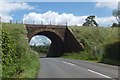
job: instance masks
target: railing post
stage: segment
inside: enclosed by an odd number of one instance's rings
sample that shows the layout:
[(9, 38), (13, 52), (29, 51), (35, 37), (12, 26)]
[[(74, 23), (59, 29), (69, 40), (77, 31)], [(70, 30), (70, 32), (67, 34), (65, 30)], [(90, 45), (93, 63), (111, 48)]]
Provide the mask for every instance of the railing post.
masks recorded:
[(66, 28), (68, 24), (66, 21)]
[(0, 15), (0, 25), (2, 23), (2, 19)]
[(17, 20), (16, 19), (16, 24), (18, 24)]
[(21, 23), (22, 25), (23, 23), (23, 19)]
[(12, 20), (10, 20), (10, 25), (12, 22)]
[(41, 25), (43, 25), (43, 21), (41, 21)]
[[(118, 3), (118, 14), (120, 11), (120, 0)], [(120, 13), (118, 16), (118, 27), (120, 24)]]
[(34, 26), (34, 22), (33, 20), (33, 24)]
[(51, 22), (50, 20), (50, 24), (51, 26)]

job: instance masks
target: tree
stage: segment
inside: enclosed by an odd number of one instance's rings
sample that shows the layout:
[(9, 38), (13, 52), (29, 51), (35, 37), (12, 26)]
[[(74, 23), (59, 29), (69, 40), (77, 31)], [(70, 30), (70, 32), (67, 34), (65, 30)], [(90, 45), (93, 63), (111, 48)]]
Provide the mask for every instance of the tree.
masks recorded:
[(95, 16), (93, 15), (88, 16), (85, 20), (87, 22), (83, 23), (83, 26), (98, 26), (97, 22), (95, 20)]
[(119, 27), (119, 24), (115, 23), (113, 23), (111, 27)]
[(119, 26), (120, 24), (120, 10), (116, 10), (118, 9), (114, 10), (113, 11), (113, 16), (116, 17), (116, 21), (117, 19)]

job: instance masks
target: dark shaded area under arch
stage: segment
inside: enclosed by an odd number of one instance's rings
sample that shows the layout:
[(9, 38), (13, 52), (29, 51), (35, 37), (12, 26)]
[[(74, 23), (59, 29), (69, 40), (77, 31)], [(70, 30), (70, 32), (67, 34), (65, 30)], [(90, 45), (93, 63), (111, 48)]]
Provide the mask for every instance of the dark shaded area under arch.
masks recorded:
[(44, 32), (40, 32), (35, 35), (43, 35), (47, 37), (51, 40), (51, 44), (49, 50), (47, 54), (47, 57), (55, 57), (62, 56), (63, 50), (64, 50), (62, 41), (60, 37), (56, 34), (52, 32), (46, 31), (42, 31)]

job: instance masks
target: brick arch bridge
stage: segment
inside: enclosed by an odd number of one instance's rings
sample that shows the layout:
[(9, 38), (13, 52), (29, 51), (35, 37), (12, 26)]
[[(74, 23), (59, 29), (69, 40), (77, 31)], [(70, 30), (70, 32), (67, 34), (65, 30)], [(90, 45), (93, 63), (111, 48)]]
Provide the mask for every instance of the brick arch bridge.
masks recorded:
[(84, 48), (82, 44), (78, 42), (74, 35), (73, 35), (71, 31), (68, 27), (59, 25), (36, 25), (26, 24), (25, 26), (27, 31), (28, 41), (30, 41), (33, 36), (38, 35), (43, 35), (49, 38), (52, 42), (50, 46), (49, 50), (47, 54), (48, 57), (56, 57), (61, 56), (64, 54), (62, 53), (69, 52), (76, 52), (84, 50)]

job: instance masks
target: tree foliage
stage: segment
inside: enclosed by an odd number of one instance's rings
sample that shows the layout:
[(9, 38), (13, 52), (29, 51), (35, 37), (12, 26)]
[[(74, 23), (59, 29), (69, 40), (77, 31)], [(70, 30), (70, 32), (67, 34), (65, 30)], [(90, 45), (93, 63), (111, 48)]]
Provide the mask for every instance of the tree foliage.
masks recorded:
[(85, 20), (86, 22), (82, 25), (85, 26), (98, 26), (98, 24), (95, 20), (95, 16), (93, 15), (88, 16)]
[(118, 9), (112, 11), (114, 12), (112, 14), (115, 18), (116, 16), (116, 19), (120, 25), (120, 10), (116, 10)]
[(8, 77), (12, 75), (16, 72), (16, 69), (8, 70), (6, 70), (7, 66), (10, 66), (8, 67), (13, 66), (17, 63), (16, 62), (17, 57), (16, 54), (18, 52), (15, 51), (14, 38), (13, 40), (12, 36), (10, 36), (6, 30), (7, 29), (3, 29), (2, 32), (2, 64), (3, 74), (2, 72), (4, 78), (4, 75), (8, 75), (6, 76)]
[(47, 54), (50, 46), (49, 45), (41, 46), (37, 46), (33, 45), (35, 46), (30, 46), (32, 49), (40, 54)]
[(120, 27), (120, 24), (114, 23), (113, 23), (111, 27)]

